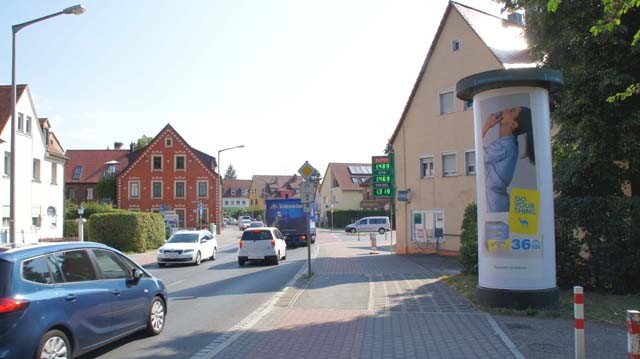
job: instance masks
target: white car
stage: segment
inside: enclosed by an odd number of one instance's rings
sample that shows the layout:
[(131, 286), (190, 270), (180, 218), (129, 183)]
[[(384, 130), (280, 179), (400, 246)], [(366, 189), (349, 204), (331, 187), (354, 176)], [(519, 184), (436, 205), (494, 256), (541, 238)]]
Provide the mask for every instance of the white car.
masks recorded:
[(239, 243), (238, 254), (238, 265), (243, 267), (247, 260), (258, 260), (269, 261), (275, 265), (279, 264), (279, 260), (286, 260), (286, 243), (282, 234), (276, 227), (261, 227), (259, 228), (249, 228), (245, 230)]
[(210, 231), (204, 230), (181, 230), (174, 233), (164, 245), (158, 249), (157, 256), (157, 264), (162, 267), (167, 264), (182, 263), (192, 263), (198, 266), (205, 257), (215, 261), (217, 254), (217, 241), (214, 235)]
[(248, 219), (241, 219), (239, 223), (239, 230), (244, 230), (250, 227), (250, 225), (252, 221)]

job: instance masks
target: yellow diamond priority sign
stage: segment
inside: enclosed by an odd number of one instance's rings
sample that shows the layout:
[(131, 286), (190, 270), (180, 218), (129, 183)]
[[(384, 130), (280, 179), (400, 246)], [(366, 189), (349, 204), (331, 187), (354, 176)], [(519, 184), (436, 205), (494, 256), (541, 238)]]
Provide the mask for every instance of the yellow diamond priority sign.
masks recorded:
[(309, 180), (309, 179), (317, 170), (306, 161), (305, 162), (300, 168), (298, 172), (305, 180)]

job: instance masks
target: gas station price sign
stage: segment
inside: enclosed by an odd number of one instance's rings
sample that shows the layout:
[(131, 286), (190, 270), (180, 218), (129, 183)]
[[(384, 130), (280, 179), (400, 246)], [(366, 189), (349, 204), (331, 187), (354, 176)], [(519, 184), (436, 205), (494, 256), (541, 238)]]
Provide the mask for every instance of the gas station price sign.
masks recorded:
[(372, 156), (372, 191), (373, 197), (393, 197), (394, 167), (390, 156)]

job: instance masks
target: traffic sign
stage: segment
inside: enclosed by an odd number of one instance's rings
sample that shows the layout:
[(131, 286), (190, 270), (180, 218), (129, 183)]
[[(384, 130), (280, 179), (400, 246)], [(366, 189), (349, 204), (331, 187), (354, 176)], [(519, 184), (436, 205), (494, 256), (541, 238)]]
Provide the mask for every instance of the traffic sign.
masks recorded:
[(305, 204), (312, 203), (314, 198), (313, 192), (314, 186), (315, 185), (311, 182), (302, 182), (301, 184), (300, 182), (301, 196), (301, 203)]
[(313, 166), (308, 163), (308, 161), (304, 161), (306, 162), (299, 168), (298, 172), (305, 180), (309, 180), (309, 179), (314, 173), (318, 172)]

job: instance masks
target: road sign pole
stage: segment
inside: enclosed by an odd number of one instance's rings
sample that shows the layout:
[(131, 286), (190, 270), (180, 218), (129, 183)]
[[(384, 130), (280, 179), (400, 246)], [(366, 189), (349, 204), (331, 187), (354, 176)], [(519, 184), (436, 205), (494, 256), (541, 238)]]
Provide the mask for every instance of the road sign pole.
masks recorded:
[(306, 236), (308, 260), (308, 278), (311, 278), (311, 245), (312, 243), (310, 229), (310, 204), (306, 203), (308, 204), (303, 205), (305, 206), (306, 229)]

